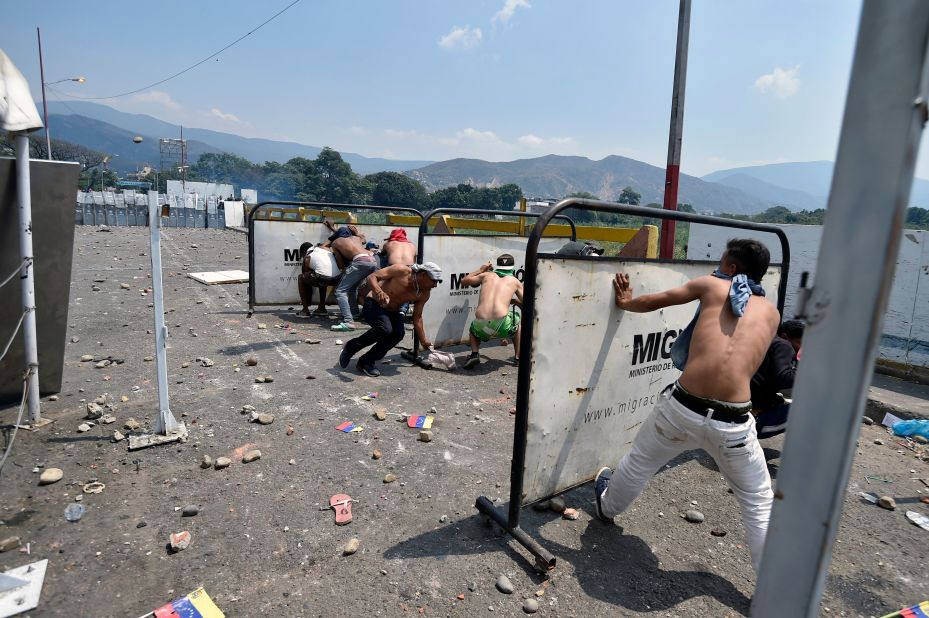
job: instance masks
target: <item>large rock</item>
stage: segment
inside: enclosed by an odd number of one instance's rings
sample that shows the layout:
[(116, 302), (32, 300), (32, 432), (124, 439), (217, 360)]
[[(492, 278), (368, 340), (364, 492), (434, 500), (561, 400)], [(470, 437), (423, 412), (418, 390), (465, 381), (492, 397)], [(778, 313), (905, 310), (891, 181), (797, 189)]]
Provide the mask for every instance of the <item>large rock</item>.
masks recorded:
[(39, 485), (47, 485), (55, 483), (59, 481), (63, 478), (63, 471), (59, 468), (52, 467), (46, 469), (40, 474)]
[(244, 463), (248, 463), (256, 461), (261, 458), (261, 451), (256, 449), (248, 451), (244, 454), (242, 461)]
[(515, 591), (512, 583), (505, 575), (501, 574), (496, 581), (496, 588), (501, 592), (505, 594), (511, 594)]
[(88, 402), (86, 405), (86, 414), (85, 418), (92, 420), (99, 419), (103, 414), (103, 407), (99, 404), (95, 402)]

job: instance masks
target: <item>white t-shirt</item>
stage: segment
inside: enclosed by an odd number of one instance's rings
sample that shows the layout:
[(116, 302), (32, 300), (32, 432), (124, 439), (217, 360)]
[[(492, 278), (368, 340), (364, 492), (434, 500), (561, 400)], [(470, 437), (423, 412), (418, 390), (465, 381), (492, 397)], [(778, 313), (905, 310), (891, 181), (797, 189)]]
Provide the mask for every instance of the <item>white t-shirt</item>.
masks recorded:
[(315, 247), (311, 249), (310, 258), (310, 269), (320, 277), (333, 278), (338, 276), (341, 272), (338, 266), (334, 253), (320, 247)]

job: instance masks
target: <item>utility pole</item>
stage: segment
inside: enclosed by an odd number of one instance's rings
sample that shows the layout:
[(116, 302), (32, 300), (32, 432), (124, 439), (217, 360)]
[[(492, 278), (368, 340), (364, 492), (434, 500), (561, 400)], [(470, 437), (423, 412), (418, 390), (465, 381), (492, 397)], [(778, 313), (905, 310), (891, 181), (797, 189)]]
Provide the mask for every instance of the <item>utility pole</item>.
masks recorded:
[(50, 136), (48, 124), (48, 117), (46, 93), (45, 87), (44, 68), (40, 30), (37, 26), (37, 32), (40, 72), (41, 86), (43, 105), (43, 117), (44, 127), (47, 149), (47, 159), (52, 161), (52, 154), (50, 142)]
[[(670, 128), (663, 209), (668, 210), (677, 210), (684, 107), (691, 8), (691, 0), (680, 0), (677, 40), (672, 98)], [(663, 259), (673, 259), (675, 239), (675, 221), (668, 219), (662, 220), (659, 257)]]

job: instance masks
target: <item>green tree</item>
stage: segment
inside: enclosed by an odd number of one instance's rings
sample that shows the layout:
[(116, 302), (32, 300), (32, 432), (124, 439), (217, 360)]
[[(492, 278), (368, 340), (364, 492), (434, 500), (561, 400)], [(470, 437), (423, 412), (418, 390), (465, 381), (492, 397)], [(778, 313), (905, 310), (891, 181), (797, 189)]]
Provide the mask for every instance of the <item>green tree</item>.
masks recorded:
[(365, 181), (370, 184), (370, 195), (371, 203), (378, 205), (414, 208), (422, 211), (428, 199), (425, 188), (418, 181), (397, 172), (379, 172), (364, 177)]
[(641, 194), (633, 190), (631, 186), (627, 186), (622, 191), (617, 201), (620, 203), (632, 205), (639, 205), (641, 201)]
[(355, 203), (362, 200), (363, 196), (358, 176), (352, 170), (350, 164), (344, 161), (339, 153), (327, 146), (320, 153), (314, 162), (313, 176), (306, 178), (301, 193), (297, 195), (302, 199), (313, 198), (308, 201), (318, 201), (332, 203)]

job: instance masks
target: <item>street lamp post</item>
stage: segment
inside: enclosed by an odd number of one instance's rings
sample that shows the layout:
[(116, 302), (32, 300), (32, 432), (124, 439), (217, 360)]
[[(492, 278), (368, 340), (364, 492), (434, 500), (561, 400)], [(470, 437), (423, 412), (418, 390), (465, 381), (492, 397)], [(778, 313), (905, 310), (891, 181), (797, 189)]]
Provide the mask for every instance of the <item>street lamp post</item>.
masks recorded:
[(40, 30), (37, 26), (38, 49), (39, 51), (40, 77), (43, 103), (44, 126), (47, 149), (47, 159), (52, 161), (52, 154), (50, 142), (50, 136), (48, 124), (48, 117), (46, 93), (46, 85), (52, 85), (67, 81), (71, 81), (79, 83), (83, 83), (86, 81), (84, 77), (67, 78), (46, 84), (44, 77), (44, 69)]

